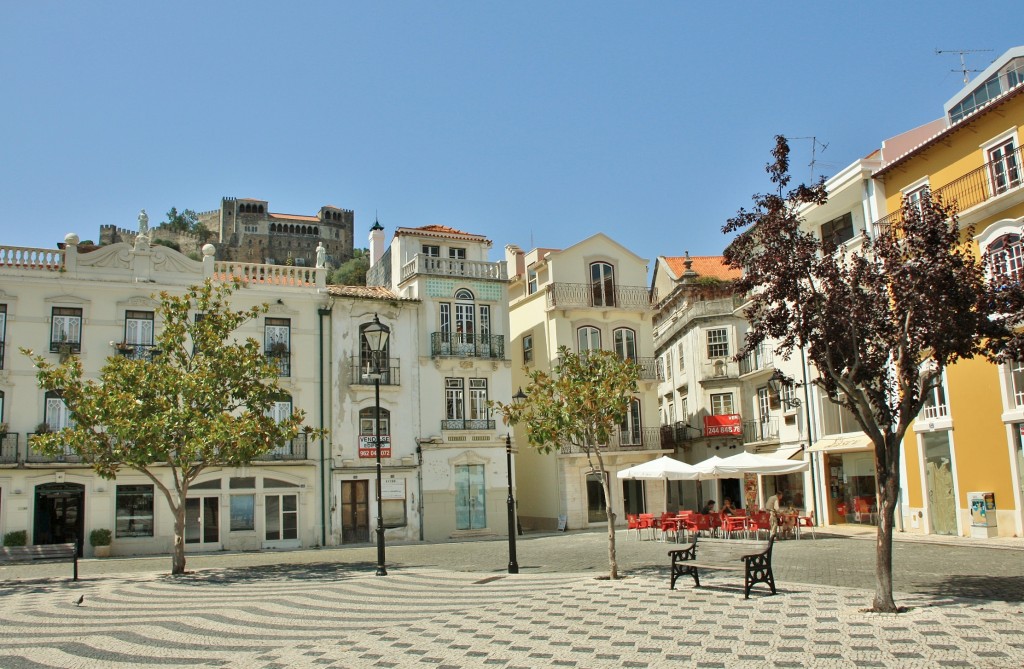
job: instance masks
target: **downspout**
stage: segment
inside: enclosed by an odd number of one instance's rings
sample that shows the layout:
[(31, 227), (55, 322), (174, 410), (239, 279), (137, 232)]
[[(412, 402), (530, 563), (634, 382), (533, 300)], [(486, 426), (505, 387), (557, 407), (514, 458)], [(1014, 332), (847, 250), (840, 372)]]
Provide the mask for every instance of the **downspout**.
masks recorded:
[[(331, 316), (332, 308), (318, 308), (319, 322), (319, 405), (320, 409), (319, 426), (321, 430), (325, 430), (324, 383), (324, 368), (325, 358), (324, 351), (325, 339), (323, 322), (324, 316)], [(325, 455), (324, 437), (320, 438), (320, 446), (321, 490), (321, 547), (326, 547), (328, 502), (329, 498), (328, 491), (328, 474)]]
[(816, 481), (818, 473), (818, 468), (816, 465), (816, 460), (815, 453), (810, 450), (813, 446), (812, 428), (810, 406), (810, 399), (806, 358), (805, 349), (801, 347), (802, 378), (804, 391), (805, 418), (807, 429), (808, 452), (811, 458), (811, 471), (812, 501), (814, 521), (816, 525), (821, 525), (821, 517), (819, 513), (818, 502), (818, 497)]

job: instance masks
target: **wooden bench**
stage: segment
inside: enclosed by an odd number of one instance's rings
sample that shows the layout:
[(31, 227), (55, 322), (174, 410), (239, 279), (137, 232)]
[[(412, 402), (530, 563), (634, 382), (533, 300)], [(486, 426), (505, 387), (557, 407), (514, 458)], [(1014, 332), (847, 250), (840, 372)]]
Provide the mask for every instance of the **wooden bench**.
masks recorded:
[(24, 546), (0, 547), (0, 565), (5, 564), (31, 563), (38, 562), (73, 562), (73, 580), (78, 580), (77, 547), (76, 543), (63, 543), (61, 544), (51, 544)]
[(766, 583), (774, 596), (776, 590), (771, 563), (771, 558), (774, 536), (766, 542), (723, 539), (701, 539), (699, 547), (696, 535), (693, 542), (688, 547), (668, 551), (671, 558), (671, 576), (670, 589), (674, 589), (677, 578), (684, 575), (692, 575), (696, 587), (700, 587), (698, 569), (744, 571), (745, 598), (749, 598), (751, 587), (758, 583)]

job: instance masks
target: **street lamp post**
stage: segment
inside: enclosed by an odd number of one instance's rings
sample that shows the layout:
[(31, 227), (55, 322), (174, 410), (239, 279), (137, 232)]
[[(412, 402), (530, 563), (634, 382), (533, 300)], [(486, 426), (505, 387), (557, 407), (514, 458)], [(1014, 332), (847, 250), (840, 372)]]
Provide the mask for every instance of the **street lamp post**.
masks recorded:
[[(506, 434), (506, 449), (508, 492), (507, 503), (509, 556), (508, 573), (516, 575), (519, 571), (516, 552), (516, 537), (518, 528), (515, 511), (515, 501), (513, 495), (512, 444), (510, 434)], [(527, 398), (521, 387), (512, 398), (513, 404), (518, 405)]]
[(370, 376), (374, 379), (375, 393), (375, 423), (376, 483), (377, 527), (377, 561), (376, 576), (387, 576), (385, 564), (385, 548), (384, 529), (382, 515), (382, 476), (381, 453), (380, 408), (380, 380), (382, 374), (380, 360), (381, 354), (385, 350), (390, 332), (389, 328), (381, 323), (375, 313), (372, 324), (364, 328), (363, 332), (372, 355), (373, 365), (373, 372)]

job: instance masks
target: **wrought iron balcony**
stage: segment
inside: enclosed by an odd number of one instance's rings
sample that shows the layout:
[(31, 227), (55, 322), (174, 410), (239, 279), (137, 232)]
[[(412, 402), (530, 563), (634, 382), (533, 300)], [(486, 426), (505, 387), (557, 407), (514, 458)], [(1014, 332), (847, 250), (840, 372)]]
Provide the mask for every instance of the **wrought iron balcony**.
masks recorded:
[(286, 349), (284, 350), (276, 349), (271, 349), (264, 352), (267, 361), (277, 368), (279, 377), (290, 377), (290, 351)]
[(401, 281), (405, 281), (418, 274), (477, 279), (508, 280), (505, 263), (434, 257), (419, 253), (401, 267)]
[(0, 438), (0, 464), (18, 464), (18, 446), (19, 436), (17, 433), (9, 432)]
[(683, 444), (694, 439), (702, 437), (702, 431), (689, 425), (681, 420), (671, 424), (661, 426), (661, 436), (663, 447), (669, 448)]
[[(374, 385), (374, 380), (370, 375), (374, 373), (372, 360), (358, 356), (351, 356), (350, 361), (350, 385)], [(400, 386), (399, 358), (388, 358), (381, 370), (380, 385)]]
[(657, 302), (656, 295), (647, 286), (625, 286), (615, 285), (609, 292), (604, 285), (565, 283), (553, 283), (546, 287), (546, 305), (548, 309), (561, 308), (587, 308), (632, 310), (647, 311), (652, 309)]
[(450, 333), (446, 332), (433, 332), (431, 336), (431, 357), (472, 357), (492, 359), (504, 359), (504, 335)]
[(307, 460), (307, 435), (304, 433), (299, 433), (296, 437), (273, 449), (256, 457), (255, 461)]
[[(610, 437), (608, 445), (600, 445), (602, 452), (657, 450), (664, 448), (662, 444), (661, 428), (657, 427), (649, 428), (645, 427), (631, 430), (616, 430)], [(576, 444), (562, 444), (559, 448), (560, 454), (577, 454), (586, 452), (584, 447)]]
[(755, 420), (751, 421), (743, 421), (743, 439), (744, 443), (760, 442), (767, 441), (777, 441), (779, 438), (778, 418), (768, 418), (767, 420), (759, 421)]
[(30, 463), (83, 463), (82, 457), (71, 449), (69, 445), (64, 446), (63, 452), (54, 455), (42, 453), (33, 446), (33, 438), (37, 433), (27, 433), (27, 450), (25, 462)]
[(441, 421), (441, 430), (495, 430), (495, 421), (488, 419), (446, 419)]
[[(958, 215), (969, 208), (1006, 193), (1018, 190), (1024, 185), (1023, 145), (999, 161), (992, 161), (959, 177), (946, 185), (932, 190), (932, 199), (940, 198), (945, 203), (956, 203)], [(903, 209), (901, 208), (872, 223), (875, 237), (893, 226), (899, 227), (903, 220)], [(1004, 166), (1004, 171), (999, 175), (995, 169), (997, 163)]]
[(156, 356), (160, 354), (160, 350), (153, 344), (140, 344), (118, 343), (115, 344), (116, 354), (119, 356), (134, 360), (143, 360), (150, 361)]

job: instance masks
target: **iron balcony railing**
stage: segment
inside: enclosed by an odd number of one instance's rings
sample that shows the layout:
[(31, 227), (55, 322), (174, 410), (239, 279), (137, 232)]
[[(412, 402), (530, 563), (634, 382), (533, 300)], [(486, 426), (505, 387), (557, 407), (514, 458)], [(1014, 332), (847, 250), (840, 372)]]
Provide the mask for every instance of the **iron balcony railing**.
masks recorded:
[(16, 433), (8, 432), (0, 438), (0, 464), (19, 464), (18, 453), (18, 447), (19, 435)]
[(742, 358), (739, 363), (739, 371), (740, 375), (744, 375), (763, 370), (771, 369), (774, 357), (771, 349), (760, 344), (759, 346)]
[(494, 430), (496, 424), (494, 420), (486, 419), (446, 419), (441, 421), (441, 430)]
[(37, 433), (27, 433), (27, 450), (25, 460), (28, 463), (83, 463), (82, 457), (71, 449), (68, 445), (64, 445), (63, 452), (55, 455), (45, 454), (37, 450), (33, 445), (33, 438)]
[(662, 442), (667, 447), (677, 446), (694, 439), (702, 437), (702, 431), (689, 425), (681, 420), (674, 423), (660, 426)]
[(559, 308), (596, 308), (605, 309), (610, 308), (645, 311), (653, 309), (657, 301), (655, 292), (645, 286), (625, 286), (615, 285), (610, 291), (602, 284), (553, 283), (546, 287), (546, 304), (548, 309)]
[(417, 274), (479, 279), (508, 280), (505, 263), (434, 257), (420, 253), (414, 255), (412, 259), (403, 265), (401, 269), (401, 281), (405, 281)]
[(266, 350), (264, 354), (267, 361), (277, 368), (279, 377), (290, 377), (290, 350)]
[[(663, 448), (662, 443), (661, 430), (658, 426), (651, 428), (641, 428), (629, 430), (616, 430), (611, 436), (607, 445), (599, 446), (603, 452), (658, 450)], [(575, 444), (561, 444), (559, 450), (561, 454), (576, 454), (585, 452), (585, 447)]]
[(69, 353), (80, 354), (81, 350), (81, 341), (72, 341), (64, 339), (66, 340), (51, 340), (49, 351), (52, 353)]
[[(374, 385), (374, 380), (371, 376), (374, 372), (374, 367), (371, 360), (357, 356), (351, 356), (349, 365), (351, 378), (350, 385)], [(400, 386), (399, 358), (388, 358), (385, 364), (380, 371), (380, 385)]]
[[(941, 199), (944, 204), (955, 204), (957, 212), (961, 213), (969, 208), (1008, 192), (1016, 190), (1024, 184), (1024, 166), (1022, 162), (1024, 145), (998, 161), (993, 161), (969, 172), (949, 183), (932, 191), (932, 199)], [(899, 226), (903, 221), (903, 209), (901, 208), (872, 223), (875, 237), (893, 226)], [(998, 173), (997, 166), (1001, 166), (1003, 171)]]
[(760, 442), (767, 441), (778, 440), (779, 436), (778, 418), (769, 418), (765, 420), (743, 421), (743, 439), (744, 443)]
[(303, 433), (299, 433), (296, 437), (273, 449), (256, 457), (255, 460), (260, 461), (304, 460), (307, 459), (307, 435)]
[(142, 360), (151, 361), (155, 357), (160, 354), (160, 350), (153, 344), (140, 344), (120, 343), (115, 345), (117, 355), (134, 360)]
[(431, 357), (470, 357), (494, 359), (504, 359), (504, 335), (468, 334), (445, 332), (433, 332), (431, 336)]

